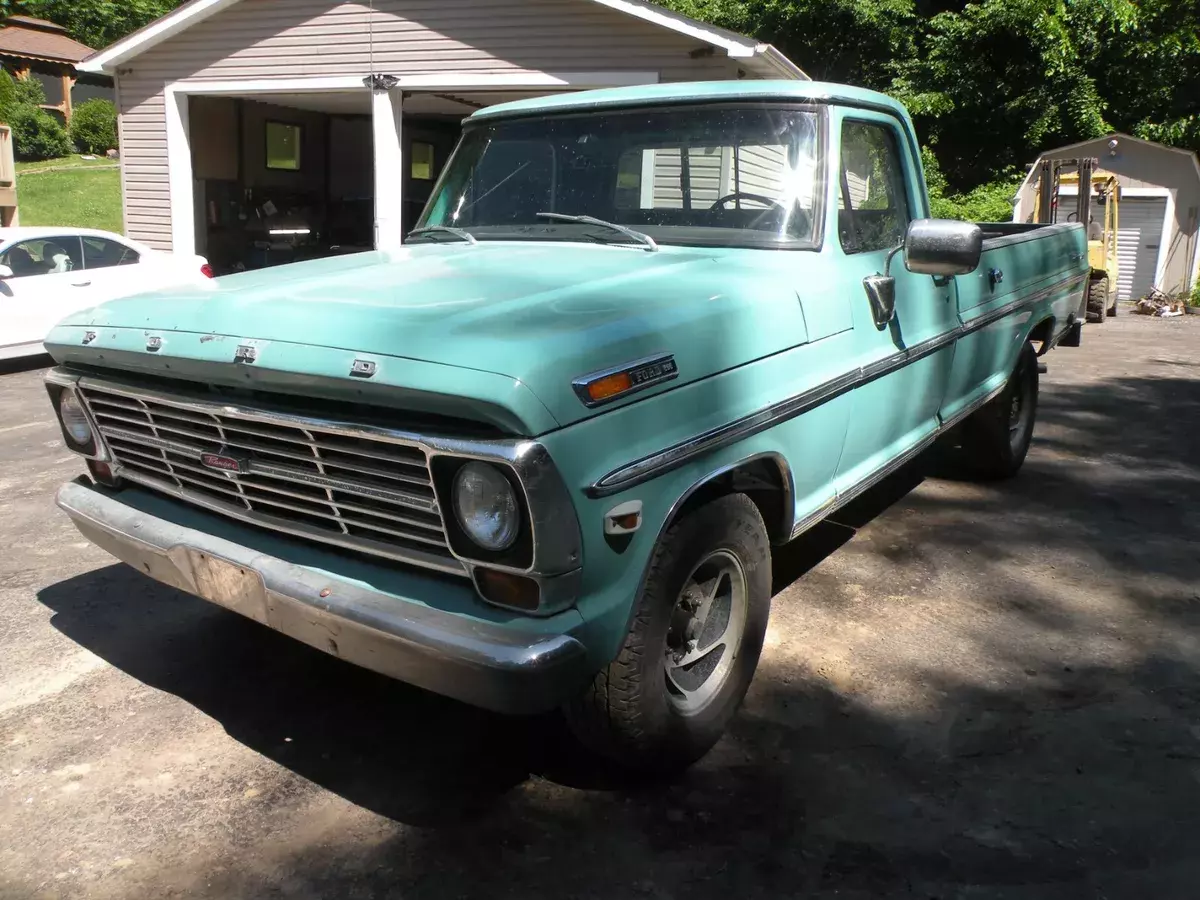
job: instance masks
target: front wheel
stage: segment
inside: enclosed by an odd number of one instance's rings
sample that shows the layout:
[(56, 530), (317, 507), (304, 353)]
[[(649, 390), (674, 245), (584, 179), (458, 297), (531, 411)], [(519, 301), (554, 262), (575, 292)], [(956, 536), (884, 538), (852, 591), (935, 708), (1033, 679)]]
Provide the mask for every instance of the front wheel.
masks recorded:
[(1000, 479), (1014, 476), (1022, 466), (1030, 446), (1036, 413), (1039, 389), (1037, 355), (1027, 341), (1023, 346), (1016, 366), (1003, 391), (964, 422), (962, 434), (962, 445), (968, 465), (981, 477), (987, 479)]
[(743, 494), (730, 494), (707, 503), (672, 526), (655, 549), (630, 627), (617, 659), (597, 675), (588, 691), (565, 709), (572, 732), (585, 746), (625, 768), (644, 771), (680, 770), (700, 758), (717, 742), (742, 701), (757, 667), (770, 609), (771, 564), (769, 538), (757, 506)]

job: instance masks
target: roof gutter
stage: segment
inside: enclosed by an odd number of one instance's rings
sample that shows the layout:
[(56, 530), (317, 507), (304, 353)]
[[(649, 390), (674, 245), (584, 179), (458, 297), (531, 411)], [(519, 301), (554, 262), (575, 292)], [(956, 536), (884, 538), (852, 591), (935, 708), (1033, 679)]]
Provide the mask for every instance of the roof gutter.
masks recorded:
[(812, 79), (774, 46), (770, 44), (759, 44), (755, 49), (757, 55), (775, 72), (785, 79), (811, 81)]

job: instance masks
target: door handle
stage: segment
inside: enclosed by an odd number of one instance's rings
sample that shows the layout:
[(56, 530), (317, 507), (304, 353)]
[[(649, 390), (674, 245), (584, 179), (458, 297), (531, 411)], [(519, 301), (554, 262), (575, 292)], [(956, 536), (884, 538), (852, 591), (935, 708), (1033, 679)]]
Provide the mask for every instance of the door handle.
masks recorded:
[(90, 286), (92, 282), (89, 280), (85, 281), (73, 282), (72, 281), (71, 286), (78, 287), (83, 287)]

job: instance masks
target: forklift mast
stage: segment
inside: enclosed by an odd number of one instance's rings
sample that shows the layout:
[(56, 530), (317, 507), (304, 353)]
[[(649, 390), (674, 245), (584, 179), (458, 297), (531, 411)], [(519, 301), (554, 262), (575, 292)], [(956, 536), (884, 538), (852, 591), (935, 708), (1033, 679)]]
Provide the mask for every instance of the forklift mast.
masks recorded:
[(1084, 224), (1085, 230), (1089, 228), (1091, 219), (1091, 183), (1096, 164), (1095, 158), (1044, 159), (1040, 160), (1037, 200), (1036, 221), (1044, 224), (1054, 222), (1059, 197), (1060, 179), (1063, 174), (1078, 172), (1078, 182), (1079, 186), (1075, 216), (1070, 220)]

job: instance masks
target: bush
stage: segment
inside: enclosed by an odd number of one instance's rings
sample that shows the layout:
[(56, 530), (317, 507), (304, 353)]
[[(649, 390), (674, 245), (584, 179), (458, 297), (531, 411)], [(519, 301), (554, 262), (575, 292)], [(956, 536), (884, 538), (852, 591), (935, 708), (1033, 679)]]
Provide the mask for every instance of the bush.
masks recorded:
[(16, 107), (10, 118), (9, 124), (12, 130), (15, 154), (19, 160), (40, 160), (57, 158), (69, 155), (72, 151), (70, 139), (64, 127), (55, 119), (45, 111), (32, 107), (23, 105)]
[(0, 123), (7, 124), (18, 103), (15, 81), (7, 71), (0, 69)]
[(117, 147), (117, 115), (115, 107), (110, 101), (97, 98), (87, 101), (75, 108), (70, 125), (70, 136), (79, 152), (103, 155), (108, 149)]
[(31, 75), (24, 79), (15, 79), (14, 84), (17, 102), (36, 107), (47, 102), (43, 85), (39, 79)]

